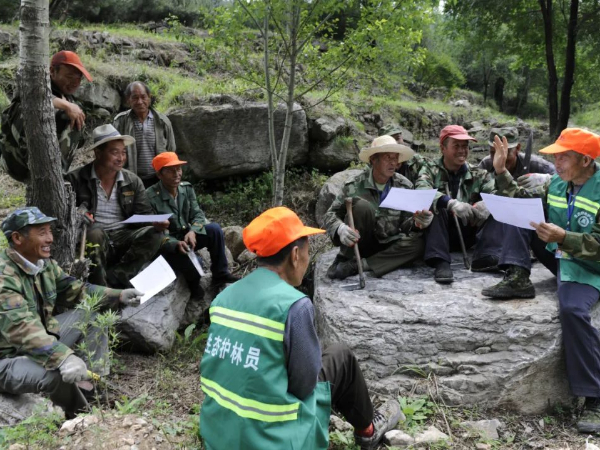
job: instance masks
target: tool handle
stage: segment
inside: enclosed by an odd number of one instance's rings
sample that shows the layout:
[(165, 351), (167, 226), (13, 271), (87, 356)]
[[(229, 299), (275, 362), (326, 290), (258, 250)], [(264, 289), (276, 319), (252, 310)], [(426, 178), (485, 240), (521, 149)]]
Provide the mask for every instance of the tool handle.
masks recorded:
[[(462, 234), (458, 217), (455, 214), (451, 213), (453, 215), (455, 223), (458, 233), (459, 240), (463, 256), (463, 262), (466, 269), (470, 271), (470, 262), (469, 262), (464, 241)], [(447, 197), (451, 197), (448, 184), (446, 184), (445, 186)]]
[[(362, 264), (358, 246), (358, 242), (353, 245), (355, 256), (357, 263), (359, 274), (359, 279), (361, 287), (365, 287), (365, 282)], [(346, 208), (348, 219), (349, 224), (352, 229), (355, 230), (352, 208), (353, 205), (352, 198), (346, 198), (345, 201)]]
[(97, 382), (98, 381), (100, 380), (100, 376), (97, 374), (89, 370), (88, 369), (87, 374), (89, 378), (90, 379)]
[(81, 242), (79, 260), (81, 261), (84, 259), (85, 249), (87, 237), (87, 224), (83, 223), (82, 235)]

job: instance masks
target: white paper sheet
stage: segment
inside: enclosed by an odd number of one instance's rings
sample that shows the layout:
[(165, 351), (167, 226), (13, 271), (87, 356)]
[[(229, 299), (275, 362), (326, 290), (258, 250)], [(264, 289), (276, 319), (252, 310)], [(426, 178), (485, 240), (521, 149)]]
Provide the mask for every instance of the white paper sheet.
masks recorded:
[(545, 222), (542, 200), (540, 198), (526, 199), (506, 197), (482, 193), (481, 195), (486, 206), (496, 221), (523, 228), (535, 229), (528, 224), (532, 222), (538, 223)]
[(129, 281), (139, 291), (144, 293), (144, 295), (141, 299), (141, 303), (145, 302), (161, 291), (176, 279), (176, 275), (170, 266), (162, 256), (160, 256), (155, 260), (145, 269)]
[(124, 221), (120, 222), (124, 224), (145, 223), (161, 222), (169, 219), (173, 215), (169, 213), (170, 214), (148, 215), (137, 215), (135, 214), (130, 217)]
[(192, 263), (200, 275), (201, 277), (205, 275), (205, 273), (203, 270), (199, 259), (195, 252), (191, 250), (189, 250), (187, 254), (188, 254), (188, 256), (192, 262)]
[(380, 205), (380, 207), (411, 212), (414, 213), (417, 211), (430, 209), (437, 190), (433, 189), (416, 190), (397, 188), (392, 188), (384, 200)]

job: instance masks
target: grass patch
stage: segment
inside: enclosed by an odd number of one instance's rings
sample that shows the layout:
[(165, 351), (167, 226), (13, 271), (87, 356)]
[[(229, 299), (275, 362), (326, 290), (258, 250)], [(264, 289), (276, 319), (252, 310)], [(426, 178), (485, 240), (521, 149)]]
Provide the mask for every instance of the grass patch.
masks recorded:
[(572, 115), (572, 122), (579, 127), (584, 127), (597, 132), (600, 130), (600, 103), (598, 103), (589, 106), (583, 110)]
[(59, 442), (59, 438), (57, 432), (64, 419), (61, 412), (55, 411), (51, 413), (43, 412), (44, 406), (35, 412), (32, 416), (12, 427), (0, 428), (0, 448), (7, 448), (12, 444), (20, 444), (26, 446), (26, 448), (56, 448)]

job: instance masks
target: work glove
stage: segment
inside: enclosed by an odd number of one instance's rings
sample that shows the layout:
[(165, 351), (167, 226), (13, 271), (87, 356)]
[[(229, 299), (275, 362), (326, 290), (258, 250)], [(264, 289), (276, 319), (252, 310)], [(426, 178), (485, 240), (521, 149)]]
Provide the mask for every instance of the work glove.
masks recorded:
[(475, 218), (473, 208), (469, 203), (459, 201), (455, 199), (451, 199), (447, 205), (447, 210), (452, 213), (461, 220), (464, 226), (465, 226)]
[(84, 380), (89, 378), (86, 364), (83, 360), (74, 354), (71, 354), (64, 360), (58, 368), (62, 378), (63, 382), (71, 384)]
[(119, 300), (122, 305), (135, 307), (140, 305), (141, 298), (145, 294), (133, 288), (129, 288), (131, 289), (126, 289), (122, 290)]
[(475, 203), (473, 206), (474, 219), (472, 223), (474, 226), (479, 227), (483, 225), (490, 215), (490, 213), (483, 201)]
[(357, 231), (354, 230), (347, 225), (343, 223), (338, 227), (337, 232), (340, 238), (340, 242), (345, 246), (350, 247), (354, 245), (358, 241), (360, 237)]
[(521, 187), (527, 190), (533, 189), (537, 187), (545, 185), (545, 183), (549, 181), (552, 176), (551, 174), (530, 173), (530, 174), (523, 175), (517, 178), (517, 184)]
[(427, 210), (423, 210), (418, 212), (414, 214), (414, 222), (416, 227), (420, 229), (424, 229), (428, 227), (431, 223), (433, 219), (433, 214), (432, 212)]

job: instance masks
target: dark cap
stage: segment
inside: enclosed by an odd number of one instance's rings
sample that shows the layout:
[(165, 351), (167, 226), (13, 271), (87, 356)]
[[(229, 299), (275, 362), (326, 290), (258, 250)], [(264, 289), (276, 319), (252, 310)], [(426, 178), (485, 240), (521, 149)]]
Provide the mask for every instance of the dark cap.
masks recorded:
[(10, 237), (12, 233), (21, 229), (29, 225), (38, 225), (58, 220), (56, 218), (47, 216), (40, 211), (37, 207), (24, 207), (16, 210), (9, 214), (7, 218), (1, 223), (2, 231), (7, 239), (10, 241)]
[(402, 128), (401, 127), (397, 125), (391, 124), (383, 127), (379, 130), (378, 135), (378, 136), (382, 136), (387, 135), (392, 136), (398, 134), (402, 134), (403, 132)]
[(518, 130), (514, 127), (505, 127), (501, 128), (493, 128), (490, 130), (489, 143), (488, 141), (489, 146), (493, 146), (495, 136), (498, 136), (501, 141), (503, 136), (507, 138), (508, 148), (512, 148), (516, 147), (519, 143), (519, 135)]

